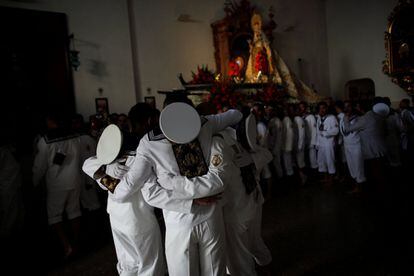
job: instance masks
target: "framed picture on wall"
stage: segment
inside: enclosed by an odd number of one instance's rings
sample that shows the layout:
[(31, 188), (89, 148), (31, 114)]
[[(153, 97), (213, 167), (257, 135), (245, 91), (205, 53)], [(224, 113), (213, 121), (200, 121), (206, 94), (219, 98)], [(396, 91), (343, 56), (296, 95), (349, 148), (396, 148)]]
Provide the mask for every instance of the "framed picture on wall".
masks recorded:
[(96, 112), (98, 114), (109, 114), (109, 110), (108, 99), (106, 98), (95, 98)]
[(148, 96), (144, 98), (144, 102), (150, 105), (151, 107), (156, 108), (156, 100), (154, 96)]

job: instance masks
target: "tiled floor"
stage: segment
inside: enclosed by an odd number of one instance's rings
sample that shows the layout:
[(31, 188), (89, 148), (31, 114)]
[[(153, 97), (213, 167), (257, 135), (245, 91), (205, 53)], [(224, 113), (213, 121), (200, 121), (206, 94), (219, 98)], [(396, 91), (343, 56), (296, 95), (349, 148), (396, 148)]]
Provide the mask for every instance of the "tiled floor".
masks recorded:
[[(303, 187), (292, 184), (275, 183), (273, 197), (265, 202), (263, 214), (263, 237), (273, 254), (272, 275), (414, 275), (410, 264), (413, 260), (410, 253), (411, 235), (414, 231), (407, 218), (412, 218), (408, 203), (409, 193), (404, 190), (399, 193), (386, 193), (385, 200), (379, 201), (368, 193), (362, 196), (352, 196), (346, 193), (348, 186), (337, 181), (331, 188), (326, 188), (320, 182)], [(96, 234), (95, 229), (84, 235), (84, 242), (87, 246), (82, 255), (76, 259), (68, 262), (56, 263), (57, 258), (42, 259), (48, 275), (116, 275), (115, 265), (116, 259), (110, 235), (107, 230), (100, 232), (101, 239), (92, 239)], [(49, 246), (49, 250), (55, 250), (53, 247)]]

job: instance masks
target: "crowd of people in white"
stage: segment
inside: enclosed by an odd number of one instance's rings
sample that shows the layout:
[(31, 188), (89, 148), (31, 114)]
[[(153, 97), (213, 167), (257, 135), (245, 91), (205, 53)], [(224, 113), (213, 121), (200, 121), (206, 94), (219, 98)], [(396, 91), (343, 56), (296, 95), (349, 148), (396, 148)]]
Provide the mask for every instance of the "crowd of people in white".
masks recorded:
[[(46, 184), (48, 221), (61, 241), (66, 257), (76, 253), (81, 208), (92, 210), (100, 208), (97, 192), (98, 187), (108, 191), (107, 205), (118, 262), (117, 268), (120, 275), (164, 275), (168, 271), (169, 275), (226, 275), (256, 275), (258, 267), (264, 269), (271, 263), (272, 257), (261, 236), (262, 205), (264, 201), (261, 183), (267, 199), (271, 197), (272, 189), (282, 179), (297, 178), (302, 186), (319, 175), (323, 176), (321, 180), (328, 188), (338, 176), (338, 167), (346, 168), (354, 186), (350, 193), (357, 194), (364, 190), (364, 183), (373, 182), (378, 190), (384, 189), (383, 166), (397, 167), (409, 164), (414, 144), (414, 113), (408, 99), (400, 101), (399, 110), (394, 110), (388, 98), (375, 98), (372, 104), (328, 101), (309, 106), (305, 103), (266, 106), (256, 103), (243, 107), (240, 111), (234, 109), (218, 114), (211, 105), (205, 103), (196, 107), (202, 125), (196, 140), (208, 168), (206, 172), (190, 177), (185, 175), (178, 163), (182, 162), (175, 151), (176, 143), (170, 141), (159, 127), (159, 112), (141, 102), (132, 107), (128, 115), (128, 125), (124, 119), (118, 125), (129, 144), (125, 155), (108, 165), (102, 165), (95, 156), (96, 142), (90, 135), (65, 132), (53, 116), (48, 117), (48, 132), (37, 139), (33, 173), (34, 184), (40, 183), (44, 179)], [(254, 117), (256, 122), (257, 140), (254, 146), (247, 136), (246, 121)], [(68, 238), (62, 225), (64, 213), (73, 226), (73, 240)], [(164, 238), (153, 208), (162, 209), (165, 226)], [(82, 122), (77, 116), (72, 122), (72, 129), (78, 133)], [(193, 105), (185, 96), (178, 101)], [(116, 185), (107, 185), (108, 179), (117, 180)], [(94, 133), (97, 140), (101, 131), (97, 130)], [(186, 128), (177, 121), (177, 128)], [(180, 151), (189, 150), (178, 147)]]

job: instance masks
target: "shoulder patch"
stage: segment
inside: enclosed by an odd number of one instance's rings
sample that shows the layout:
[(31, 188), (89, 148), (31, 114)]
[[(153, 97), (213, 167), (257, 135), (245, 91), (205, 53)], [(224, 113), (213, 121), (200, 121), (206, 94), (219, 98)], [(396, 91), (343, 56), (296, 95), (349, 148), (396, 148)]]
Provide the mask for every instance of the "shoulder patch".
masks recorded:
[(216, 154), (212, 156), (211, 160), (211, 164), (215, 167), (219, 166), (222, 162), (223, 160), (221, 155), (217, 154)]

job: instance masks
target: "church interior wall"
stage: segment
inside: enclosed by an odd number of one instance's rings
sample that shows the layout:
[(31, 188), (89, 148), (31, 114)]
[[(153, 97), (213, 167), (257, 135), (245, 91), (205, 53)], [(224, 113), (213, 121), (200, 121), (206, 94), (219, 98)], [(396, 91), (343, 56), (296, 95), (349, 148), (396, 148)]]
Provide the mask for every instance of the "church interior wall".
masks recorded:
[[(224, 17), (223, 0), (178, 0), (174, 1), (158, 0), (146, 1), (130, 0), (135, 22), (132, 30), (136, 39), (136, 48), (131, 50), (130, 31), (128, 20), (128, 1), (108, 0), (62, 0), (10, 1), (0, 0), (0, 5), (66, 13), (68, 17), (69, 31), (75, 35), (75, 47), (80, 53), (81, 67), (73, 73), (77, 111), (85, 116), (95, 113), (95, 97), (108, 97), (110, 112), (127, 112), (132, 104), (137, 100), (142, 101), (147, 96), (155, 96), (159, 109), (164, 98), (157, 91), (181, 87), (176, 74), (183, 73), (185, 79), (190, 81), (191, 71), (195, 71), (198, 65), (206, 65), (215, 70), (213, 38), (210, 24), (215, 21)], [(388, 16), (398, 0), (367, 0), (363, 1), (351, 0), (347, 1), (333, 0), (295, 0), (287, 1), (257, 0), (251, 2), (258, 7), (266, 22), (268, 10), (272, 5), (275, 15), (274, 19), (278, 25), (275, 31), (273, 46), (296, 75), (308, 85), (322, 95), (337, 98), (345, 98), (345, 83), (351, 79), (370, 78), (375, 82), (377, 95), (390, 97), (395, 102), (406, 96), (405, 92), (391, 82), (389, 78), (382, 73), (382, 62), (385, 58), (384, 37)], [(134, 88), (133, 62), (138, 65), (139, 87)], [(133, 61), (132, 50), (137, 52), (136, 60)], [(179, 16), (186, 19), (180, 21)]]
[(365, 1), (351, 0), (344, 1), (338, 0), (326, 0), (326, 15), (329, 58), (329, 77), (332, 96), (335, 98), (345, 98), (345, 85), (347, 81), (354, 79), (369, 78), (375, 82), (376, 96), (388, 96), (395, 103), (408, 96), (399, 86), (392, 83), (389, 77), (382, 73), (382, 62), (385, 58), (384, 33), (387, 27), (387, 19), (389, 15), (398, 2), (398, 0), (363, 0)]
[[(95, 112), (95, 98), (102, 97), (108, 98), (110, 112), (127, 112), (136, 99), (134, 88), (128, 19), (127, 2), (115, 0), (57, 0), (11, 1), (0, 0), (0, 5), (4, 6), (64, 13), (67, 14), (69, 32), (75, 34), (75, 48), (80, 52), (79, 56), (81, 64), (77, 71), (73, 71), (76, 105), (76, 111), (87, 117)], [(102, 88), (102, 93), (98, 92)]]

